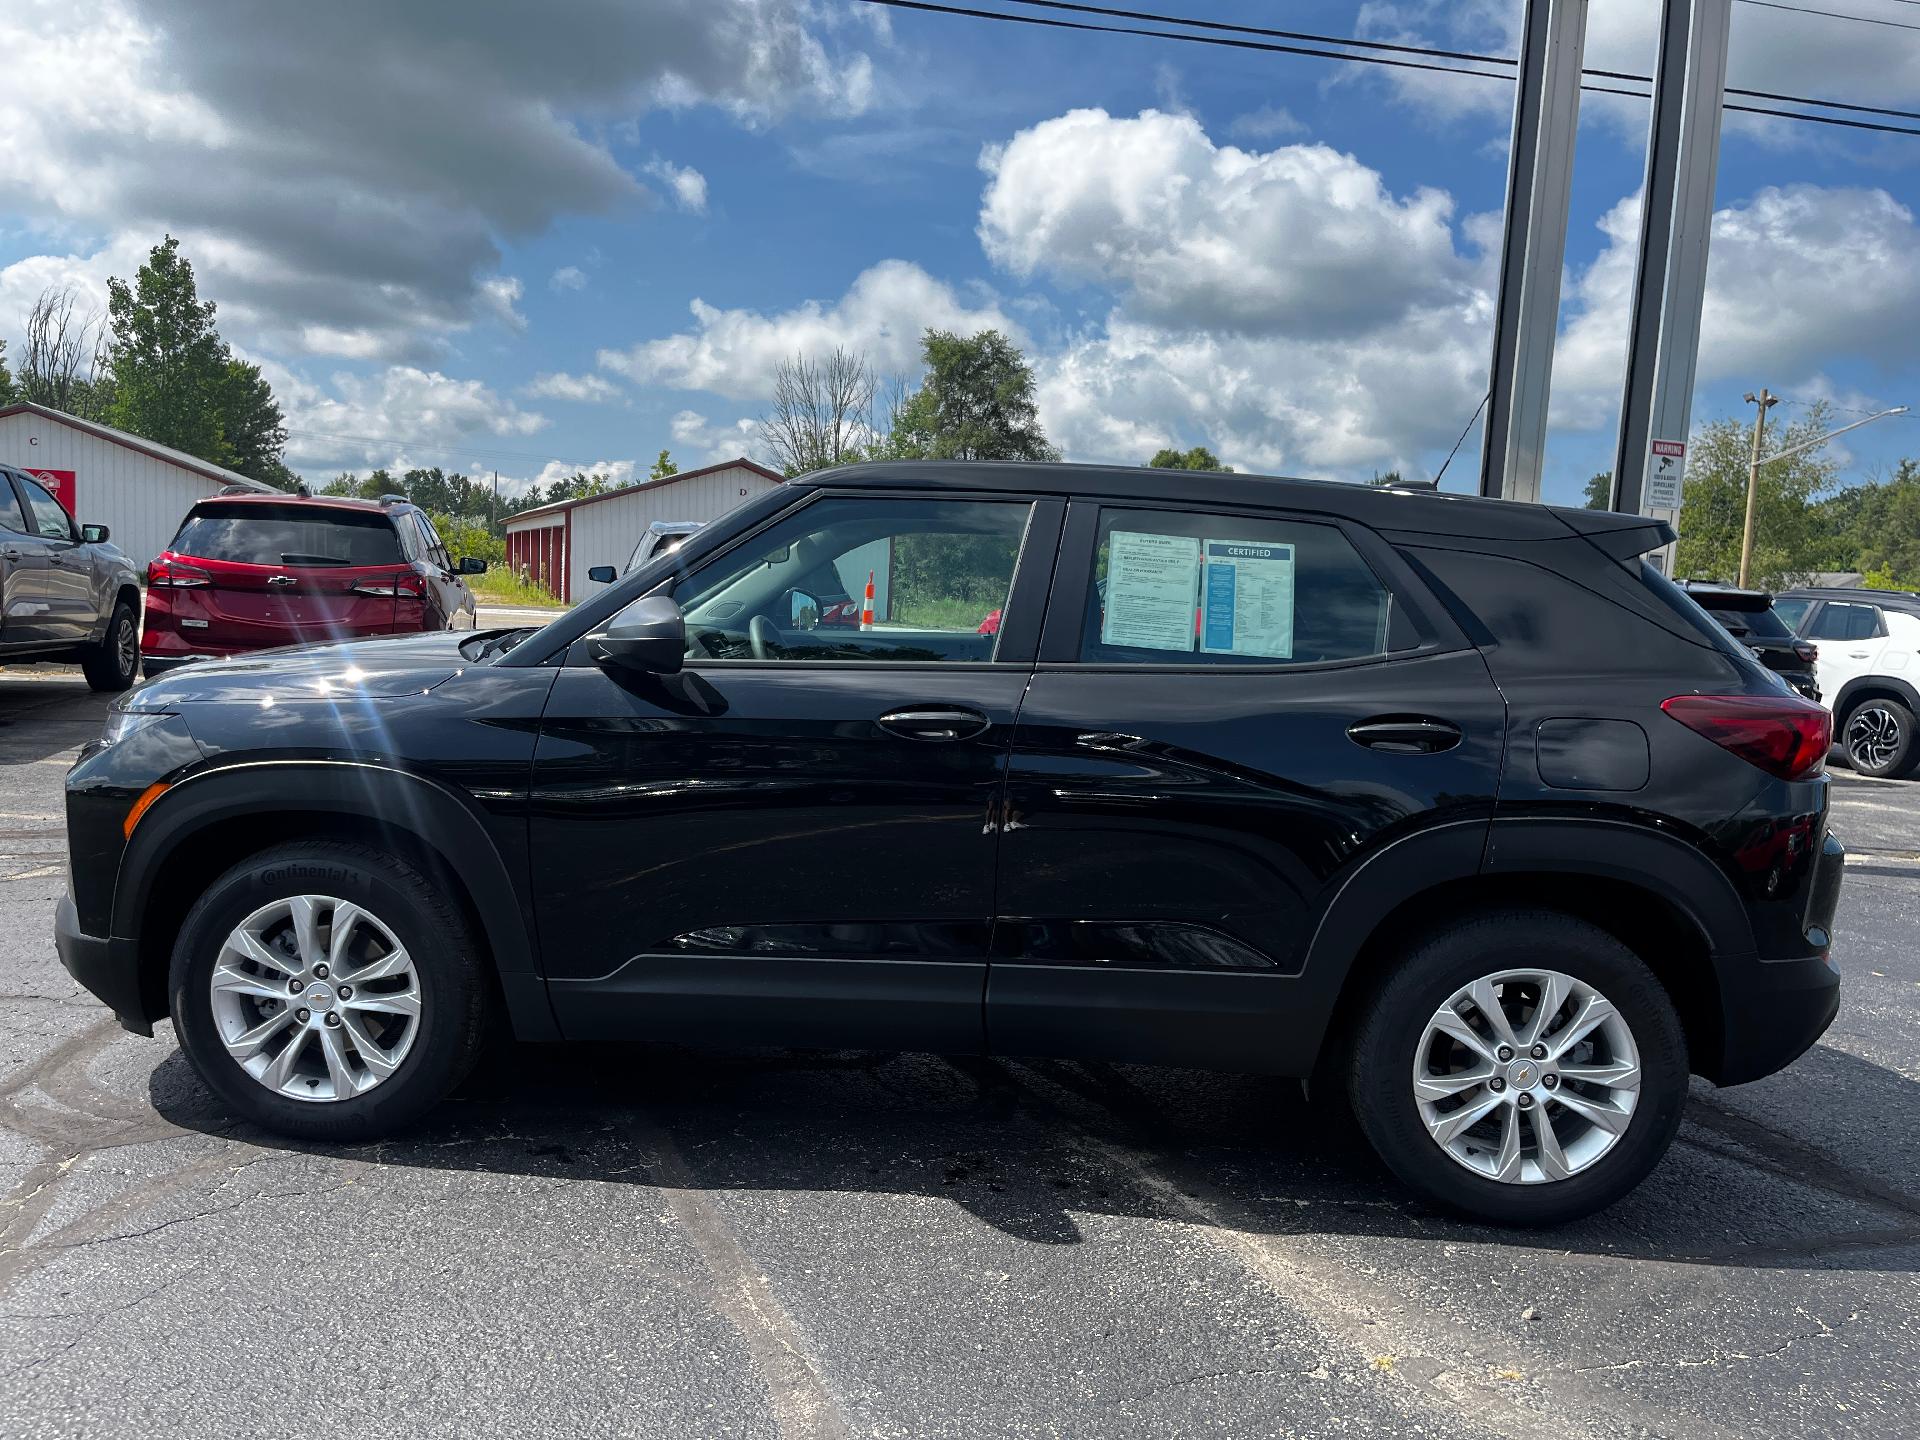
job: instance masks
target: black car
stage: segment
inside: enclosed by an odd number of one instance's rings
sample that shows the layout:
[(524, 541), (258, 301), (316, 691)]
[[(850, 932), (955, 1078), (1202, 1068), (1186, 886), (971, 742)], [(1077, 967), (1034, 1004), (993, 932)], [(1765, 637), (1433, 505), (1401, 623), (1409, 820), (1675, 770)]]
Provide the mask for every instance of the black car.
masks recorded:
[[(1442, 1205), (1503, 1222), (1552, 1222), (1609, 1204), (1650, 1171), (1677, 1129), (1690, 1071), (1732, 1085), (1782, 1068), (1824, 1032), (1839, 1001), (1828, 941), (1843, 853), (1827, 832), (1829, 716), (1787, 691), (1643, 556), (1671, 532), (1639, 517), (1296, 480), (1051, 465), (919, 463), (822, 471), (754, 499), (545, 628), (356, 642), (186, 667), (123, 700), (67, 778), (72, 892), (58, 907), (57, 944), (68, 969), (137, 1032), (168, 1016), (199, 1075), (239, 1114), (299, 1137), (365, 1139), (419, 1118), (463, 1078), (498, 1016), (521, 1041), (636, 1039), (1066, 1057), (1267, 1071), (1345, 1092), (1377, 1150), (1406, 1182)], [(871, 584), (858, 626), (819, 626), (819, 595)]]
[(1777, 673), (1794, 691), (1818, 703), (1822, 698), (1816, 674), (1817, 646), (1799, 636), (1775, 609), (1774, 597), (1768, 592), (1708, 582), (1688, 581), (1682, 587), (1735, 639), (1750, 649), (1763, 665)]

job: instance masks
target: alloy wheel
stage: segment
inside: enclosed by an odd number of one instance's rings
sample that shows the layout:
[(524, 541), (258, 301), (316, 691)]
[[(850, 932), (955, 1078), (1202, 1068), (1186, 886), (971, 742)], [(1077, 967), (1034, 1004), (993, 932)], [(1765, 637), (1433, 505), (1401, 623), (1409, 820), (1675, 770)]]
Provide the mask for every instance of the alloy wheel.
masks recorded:
[(1868, 704), (1856, 710), (1847, 722), (1844, 739), (1845, 747), (1850, 760), (1857, 769), (1881, 770), (1891, 765), (1900, 753), (1903, 742), (1900, 724), (1897, 718), (1882, 705)]
[(278, 899), (254, 911), (231, 930), (216, 959), (210, 981), (211, 1006), (221, 1042), (240, 1068), (266, 1088), (288, 1098), (319, 1102), (338, 1101), (366, 1093), (392, 1076), (402, 1065), (419, 1031), (422, 1012), (421, 984), (413, 962), (388, 925), (362, 906), (324, 895), (300, 895)]
[(1418, 1113), (1434, 1141), (1455, 1162), (1487, 1179), (1516, 1184), (1542, 1184), (1566, 1179), (1595, 1164), (1614, 1148), (1629, 1127), (1641, 1088), (1640, 1054), (1621, 1012), (1594, 987), (1556, 970), (1501, 971), (1463, 985), (1433, 1014), (1420, 1037), (1411, 1076)]
[(119, 675), (130, 677), (135, 673), (138, 657), (138, 640), (136, 627), (131, 617), (123, 614), (114, 632), (115, 656)]

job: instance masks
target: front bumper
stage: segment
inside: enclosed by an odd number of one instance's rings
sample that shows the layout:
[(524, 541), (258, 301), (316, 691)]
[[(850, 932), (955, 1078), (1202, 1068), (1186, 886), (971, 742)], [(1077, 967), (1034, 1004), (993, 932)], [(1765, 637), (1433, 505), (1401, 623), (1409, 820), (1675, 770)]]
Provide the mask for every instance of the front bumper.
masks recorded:
[(1722, 1050), (1716, 1071), (1708, 1077), (1721, 1086), (1745, 1083), (1776, 1072), (1798, 1058), (1824, 1034), (1836, 1016), (1840, 997), (1840, 973), (1830, 955), (1831, 929), (1844, 868), (1845, 848), (1830, 834), (1826, 834), (1816, 865), (1805, 921), (1805, 938), (1813, 954), (1778, 960), (1752, 960), (1721, 982)]
[(123, 1026), (134, 1033), (151, 1036), (153, 1030), (145, 1011), (132, 944), (88, 935), (81, 929), (73, 897), (63, 894), (57, 903), (54, 928), (56, 949), (63, 966), (72, 977), (113, 1011)]

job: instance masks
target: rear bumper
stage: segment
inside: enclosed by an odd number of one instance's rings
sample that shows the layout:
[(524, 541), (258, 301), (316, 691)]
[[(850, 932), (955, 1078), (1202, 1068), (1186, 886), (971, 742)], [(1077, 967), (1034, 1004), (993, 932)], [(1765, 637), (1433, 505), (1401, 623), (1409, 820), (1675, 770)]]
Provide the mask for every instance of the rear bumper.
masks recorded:
[(1721, 1086), (1740, 1084), (1780, 1071), (1812, 1046), (1831, 1025), (1840, 1004), (1840, 973), (1830, 956), (1831, 930), (1845, 862), (1845, 848), (1830, 834), (1824, 836), (1808, 906), (1805, 935), (1811, 954), (1779, 960), (1752, 960), (1724, 978), (1721, 986), (1722, 1050), (1717, 1071), (1708, 1077)]
[(113, 1011), (123, 1026), (136, 1034), (151, 1035), (153, 1031), (142, 1000), (138, 970), (131, 942), (118, 942), (86, 934), (80, 927), (73, 897), (64, 894), (57, 903), (54, 929), (56, 949), (62, 965), (72, 977)]

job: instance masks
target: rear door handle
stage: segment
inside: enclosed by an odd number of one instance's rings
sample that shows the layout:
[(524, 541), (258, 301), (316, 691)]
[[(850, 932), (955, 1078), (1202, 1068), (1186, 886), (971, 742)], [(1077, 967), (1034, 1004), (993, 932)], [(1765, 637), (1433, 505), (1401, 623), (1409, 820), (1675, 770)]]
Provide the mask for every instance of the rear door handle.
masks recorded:
[(1463, 738), (1461, 730), (1450, 722), (1422, 716), (1388, 716), (1358, 722), (1348, 727), (1347, 734), (1357, 744), (1384, 752), (1409, 754), (1441, 752), (1457, 746)]
[(884, 730), (902, 737), (926, 742), (947, 743), (973, 738), (987, 730), (993, 722), (984, 714), (964, 707), (952, 706), (926, 706), (900, 709), (881, 716), (876, 723)]

